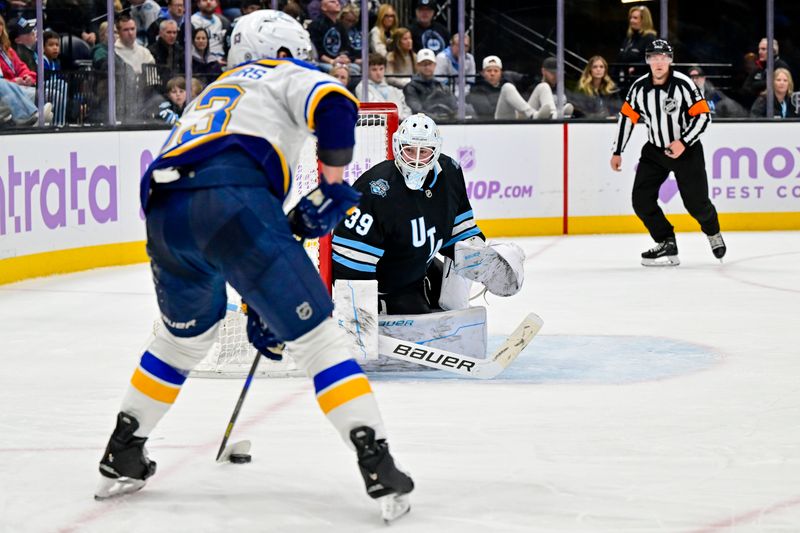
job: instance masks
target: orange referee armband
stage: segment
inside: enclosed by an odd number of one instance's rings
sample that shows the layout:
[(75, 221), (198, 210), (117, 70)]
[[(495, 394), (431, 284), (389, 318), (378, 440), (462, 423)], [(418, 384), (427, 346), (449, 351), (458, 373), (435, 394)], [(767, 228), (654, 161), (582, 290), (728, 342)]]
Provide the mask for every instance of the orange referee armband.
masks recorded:
[(703, 113), (710, 113), (710, 109), (705, 99), (702, 99), (691, 106), (688, 110), (688, 114), (693, 117)]
[(622, 115), (626, 116), (628, 118), (635, 124), (639, 121), (641, 115), (633, 109), (628, 102), (624, 102), (620, 111)]

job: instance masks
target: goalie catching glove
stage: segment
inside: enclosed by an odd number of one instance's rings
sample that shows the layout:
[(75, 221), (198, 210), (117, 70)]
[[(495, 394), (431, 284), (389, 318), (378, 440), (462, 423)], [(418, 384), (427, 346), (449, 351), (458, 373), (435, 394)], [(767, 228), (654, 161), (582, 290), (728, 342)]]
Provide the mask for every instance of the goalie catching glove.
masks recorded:
[(304, 196), (287, 216), (293, 233), (303, 238), (318, 238), (327, 234), (358, 204), (361, 194), (345, 182), (332, 184), (327, 183), (326, 179), (322, 176), (319, 186)]
[(456, 273), (465, 278), (482, 283), (490, 293), (500, 296), (510, 296), (516, 294), (521, 289), (524, 279), (524, 268), (525, 252), (515, 243), (500, 242), (489, 244), (477, 237), (473, 237), (456, 243), (454, 249), (454, 261)]

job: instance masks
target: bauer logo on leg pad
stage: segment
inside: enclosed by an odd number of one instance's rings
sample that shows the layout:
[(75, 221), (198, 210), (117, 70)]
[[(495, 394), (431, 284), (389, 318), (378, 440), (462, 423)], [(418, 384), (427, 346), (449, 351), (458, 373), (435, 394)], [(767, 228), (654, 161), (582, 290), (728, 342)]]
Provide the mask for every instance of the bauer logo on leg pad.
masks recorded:
[(470, 373), (476, 364), (472, 361), (468, 361), (452, 355), (445, 356), (444, 354), (434, 351), (403, 344), (399, 344), (394, 348), (393, 353), (412, 360), (420, 360), (456, 369), (464, 369)]

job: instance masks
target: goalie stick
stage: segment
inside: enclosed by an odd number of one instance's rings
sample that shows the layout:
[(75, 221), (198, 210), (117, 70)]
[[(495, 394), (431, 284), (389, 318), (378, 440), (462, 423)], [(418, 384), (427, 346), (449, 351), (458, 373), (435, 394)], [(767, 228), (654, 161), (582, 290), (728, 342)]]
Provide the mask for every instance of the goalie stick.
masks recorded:
[(533, 339), (543, 325), (542, 319), (534, 313), (529, 313), (513, 332), (491, 356), (485, 359), (479, 359), (402, 340), (379, 334), (379, 353), (387, 357), (403, 360), (436, 369), (454, 373), (467, 377), (482, 379), (491, 379), (500, 374), (519, 354)]

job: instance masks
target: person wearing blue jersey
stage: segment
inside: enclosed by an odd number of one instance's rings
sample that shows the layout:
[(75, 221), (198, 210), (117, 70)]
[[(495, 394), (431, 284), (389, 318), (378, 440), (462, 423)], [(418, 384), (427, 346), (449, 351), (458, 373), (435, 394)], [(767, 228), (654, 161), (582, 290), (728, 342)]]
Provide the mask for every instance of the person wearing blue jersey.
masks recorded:
[[(358, 102), (344, 87), (306, 62), (312, 47), (307, 32), (287, 14), (264, 9), (240, 18), (233, 34), (227, 64), (235, 66), (209, 85), (186, 109), (141, 181), (141, 201), (146, 216), (147, 246), (163, 325), (140, 359), (122, 403), (116, 425), (100, 463), (101, 480), (94, 497), (104, 499), (138, 490), (157, 469), (143, 448), (149, 435), (176, 399), (189, 372), (202, 360), (216, 339), (219, 323), (226, 311), (226, 281), (248, 302), (248, 335), (259, 349), (272, 341), (269, 331), (288, 345), (298, 365), (313, 379), (318, 404), (346, 443), (357, 451), (357, 461), (369, 495), (379, 500), (385, 520), (393, 520), (409, 511), (408, 494), (414, 488), (411, 478), (395, 466), (386, 441), (386, 432), (369, 382), (359, 365), (348, 356), (349, 346), (344, 333), (330, 317), (332, 304), (327, 290), (297, 237), (312, 238), (327, 234), (358, 202), (360, 194), (342, 181), (343, 168), (352, 158)], [(303, 142), (312, 135), (316, 137), (323, 176), (318, 188), (302, 198), (287, 217), (283, 209)]]

